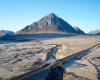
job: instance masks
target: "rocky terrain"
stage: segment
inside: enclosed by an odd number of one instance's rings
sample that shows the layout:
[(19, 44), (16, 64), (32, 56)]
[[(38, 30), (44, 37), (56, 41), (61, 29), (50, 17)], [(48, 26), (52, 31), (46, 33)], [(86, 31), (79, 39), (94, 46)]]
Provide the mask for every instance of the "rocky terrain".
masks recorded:
[[(54, 14), (55, 13), (51, 13), (37, 21), (27, 26), (21, 30), (17, 31), (15, 35), (14, 32), (10, 31), (3, 31), (5, 30), (0, 31), (0, 35), (2, 36), (0, 39), (0, 80), (10, 80), (8, 79), (15, 80), (19, 80), (19, 77), (17, 77), (23, 75), (23, 79), (20, 80), (66, 80), (100, 80), (100, 36), (92, 36), (95, 35), (99, 35), (100, 30), (96, 31), (90, 32), (91, 35), (86, 35), (82, 30), (77, 27), (73, 27), (68, 23)], [(35, 69), (35, 72), (31, 73), (31, 71), (34, 71)]]
[(55, 46), (55, 45), (50, 44), (52, 45), (47, 44), (47, 45), (39, 43), (37, 42), (39, 41), (34, 41), (30, 42), (27, 42), (23, 43), (25, 42), (19, 43), (12, 43), (0, 44), (0, 76), (7, 76), (4, 78), (8, 78), (7, 77), (15, 75), (24, 73), (25, 72), (29, 70), (27, 69), (31, 70), (31, 69), (36, 67), (41, 64), (41, 62), (45, 60), (47, 55), (47, 54), (51, 48)]
[[(40, 66), (52, 57), (52, 56), (55, 57), (56, 60), (62, 59), (76, 53), (84, 50), (95, 45), (100, 44), (100, 37), (98, 36), (71, 36), (71, 37), (53, 38), (48, 38), (38, 39), (22, 42), (19, 41), (15, 42), (4, 42), (0, 43), (0, 79), (8, 79), (12, 77), (17, 76), (21, 74), (23, 74), (30, 71), (31, 70), (36, 68)], [(100, 55), (100, 47), (95, 47), (94, 50), (85, 56), (81, 58), (78, 58), (78, 56), (76, 61), (75, 62), (73, 58), (71, 61), (70, 64), (66, 63), (63, 65), (62, 64), (63, 69), (64, 67), (63, 80), (97, 80), (97, 79), (99, 80), (98, 77), (100, 66), (99, 67), (100, 63), (99, 64), (100, 60), (99, 59)], [(34, 80), (44, 80), (44, 77), (40, 78)], [(48, 70), (44, 75), (46, 76), (49, 75)], [(43, 74), (42, 71), (38, 76)], [(48, 80), (48, 78), (46, 79), (45, 77), (45, 80)], [(68, 65), (66, 66), (65, 64), (66, 64)], [(59, 69), (58, 70), (59, 72)]]
[(78, 28), (80, 27), (74, 27), (75, 31), (76, 29), (77, 34), (85, 34), (85, 32), (80, 29)]
[(30, 25), (27, 26), (21, 30), (17, 31), (17, 34), (28, 34), (43, 33), (70, 33), (79, 34), (83, 34), (85, 33), (78, 28), (77, 30), (75, 29), (68, 23), (62, 19), (58, 17), (58, 16), (53, 13), (48, 14), (47, 16), (45, 16), (39, 20), (35, 22)]

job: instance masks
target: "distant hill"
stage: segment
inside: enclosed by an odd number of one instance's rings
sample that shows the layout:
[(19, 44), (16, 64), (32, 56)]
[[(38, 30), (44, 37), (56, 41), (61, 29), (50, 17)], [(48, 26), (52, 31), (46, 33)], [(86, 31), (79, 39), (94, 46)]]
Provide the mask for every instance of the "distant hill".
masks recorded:
[(15, 33), (11, 31), (7, 30), (0, 30), (0, 37), (5, 36), (14, 35)]
[(95, 31), (90, 31), (89, 34), (94, 35), (100, 35), (100, 30), (93, 30)]
[(83, 32), (81, 31), (78, 30), (78, 31), (75, 29), (68, 23), (54, 14), (55, 13), (50, 13), (52, 14), (47, 14), (49, 15), (45, 16), (36, 22), (32, 23), (32, 24), (27, 26), (21, 30), (20, 30), (15, 33), (20, 34), (27, 34), (42, 33), (57, 33), (61, 32), (66, 33), (70, 33), (79, 34)]

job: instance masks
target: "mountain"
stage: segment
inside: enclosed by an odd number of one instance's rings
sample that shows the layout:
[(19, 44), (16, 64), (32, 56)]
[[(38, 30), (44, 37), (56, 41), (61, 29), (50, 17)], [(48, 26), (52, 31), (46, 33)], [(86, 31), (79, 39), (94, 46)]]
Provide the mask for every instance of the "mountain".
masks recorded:
[(32, 24), (27, 26), (21, 30), (20, 30), (15, 33), (20, 34), (28, 34), (41, 33), (54, 33), (59, 32), (72, 33), (77, 33), (77, 31), (68, 23), (54, 14), (55, 13), (50, 13), (52, 14), (47, 14), (49, 15), (45, 16), (36, 22), (32, 23)]
[(14, 35), (15, 33), (11, 31), (7, 30), (0, 30), (0, 37), (3, 36), (5, 36)]
[(83, 32), (79, 27), (74, 27), (75, 31), (76, 29), (77, 34), (85, 34), (84, 30)]
[(89, 34), (94, 35), (100, 35), (100, 30), (93, 30), (95, 31), (90, 31)]

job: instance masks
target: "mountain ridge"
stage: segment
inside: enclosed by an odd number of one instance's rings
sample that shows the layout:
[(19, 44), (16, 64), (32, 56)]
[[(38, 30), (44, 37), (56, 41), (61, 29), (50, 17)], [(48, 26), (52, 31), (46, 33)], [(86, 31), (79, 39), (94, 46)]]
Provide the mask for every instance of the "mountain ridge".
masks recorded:
[(78, 32), (68, 23), (54, 14), (55, 13), (51, 13), (45, 16), (39, 20), (35, 22), (34, 22), (30, 25), (28, 25), (24, 28), (16, 32), (18, 34), (27, 34), (42, 33), (57, 33), (61, 32), (66, 33), (71, 33), (78, 34)]
[(85, 34), (85, 32), (78, 27), (76, 26), (74, 27), (73, 27), (77, 32), (79, 34)]

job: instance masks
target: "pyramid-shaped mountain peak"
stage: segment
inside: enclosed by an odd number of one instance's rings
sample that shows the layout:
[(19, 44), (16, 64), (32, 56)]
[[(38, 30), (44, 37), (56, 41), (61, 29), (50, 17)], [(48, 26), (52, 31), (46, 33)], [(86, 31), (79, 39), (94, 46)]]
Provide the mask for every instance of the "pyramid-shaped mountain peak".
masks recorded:
[(47, 15), (47, 17), (56, 18), (58, 16), (56, 15), (57, 14), (51, 13)]
[(27, 26), (21, 30), (16, 33), (21, 34), (28, 34), (41, 33), (53, 33), (58, 32), (71, 33), (77, 33), (75, 29), (68, 23), (62, 19), (57, 16), (56, 14), (52, 13), (49, 14), (45, 16), (39, 20), (35, 22), (34, 22), (30, 25)]
[(52, 13), (49, 14), (40, 19), (39, 21), (43, 20), (46, 21), (50, 21), (53, 20), (51, 21), (58, 19), (58, 16), (56, 14)]
[(47, 15), (49, 16), (53, 16), (53, 17), (57, 15), (55, 13), (51, 13)]

